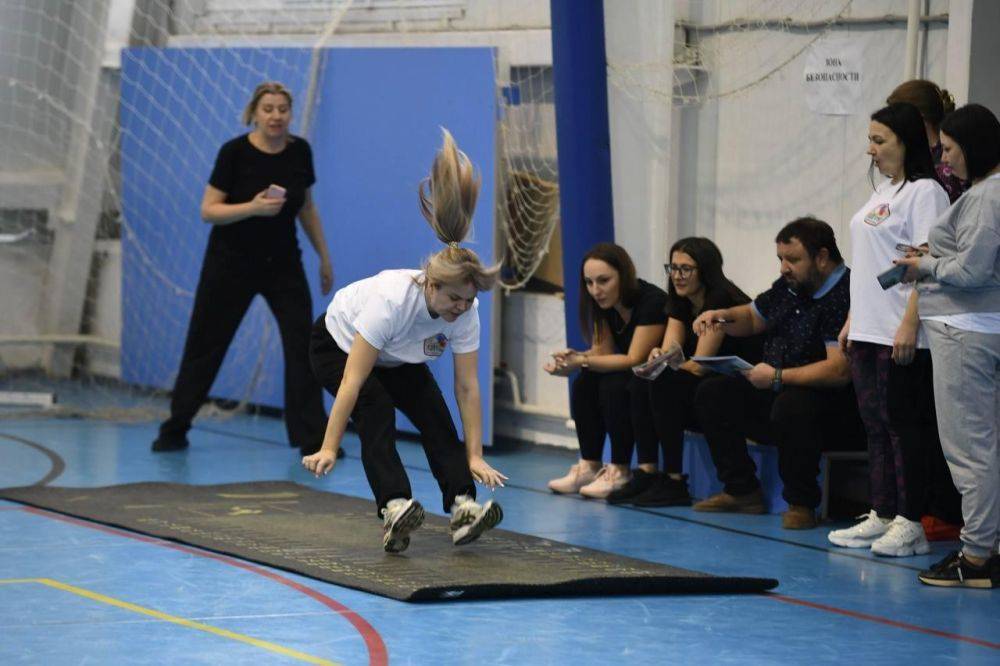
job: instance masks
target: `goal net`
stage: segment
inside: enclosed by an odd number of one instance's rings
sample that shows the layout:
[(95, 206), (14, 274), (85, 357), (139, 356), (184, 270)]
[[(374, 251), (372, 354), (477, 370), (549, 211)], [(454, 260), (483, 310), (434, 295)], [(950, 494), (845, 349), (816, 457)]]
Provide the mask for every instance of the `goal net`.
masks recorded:
[[(216, 138), (245, 132), (238, 118), (253, 88), (262, 81), (283, 81), (294, 95), (293, 133), (308, 136), (326, 44), (334, 33), (443, 29), (464, 11), (462, 0), (180, 0), (8, 0), (0, 4), (0, 140), (6, 160), (0, 166), (0, 284), (0, 419), (40, 414), (150, 420), (164, 418), (184, 343), (183, 333), (159, 342), (158, 331), (186, 331), (205, 244), (179, 241), (208, 235), (199, 215), (201, 191), (221, 143)], [(281, 355), (276, 322), (261, 299), (256, 300), (244, 319), (212, 391), (225, 411), (251, 404), (281, 407)], [(155, 349), (143, 341), (157, 338)]]

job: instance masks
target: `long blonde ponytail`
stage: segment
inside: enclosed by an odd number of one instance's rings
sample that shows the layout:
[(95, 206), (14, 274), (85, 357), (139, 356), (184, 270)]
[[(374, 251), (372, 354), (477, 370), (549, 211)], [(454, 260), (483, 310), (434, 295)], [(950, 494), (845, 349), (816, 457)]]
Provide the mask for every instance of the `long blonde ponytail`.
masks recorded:
[(481, 176), (466, 154), (460, 150), (448, 130), (442, 128), (443, 138), (442, 145), (435, 157), (430, 176), (420, 183), (418, 191), (421, 212), (441, 242), (448, 246), (427, 258), (423, 270), (427, 280), (437, 284), (473, 283), (479, 291), (489, 291), (495, 283), (500, 266), (486, 267), (471, 249), (459, 247), (459, 243), (465, 239), (471, 229), (472, 219), (481, 185)]

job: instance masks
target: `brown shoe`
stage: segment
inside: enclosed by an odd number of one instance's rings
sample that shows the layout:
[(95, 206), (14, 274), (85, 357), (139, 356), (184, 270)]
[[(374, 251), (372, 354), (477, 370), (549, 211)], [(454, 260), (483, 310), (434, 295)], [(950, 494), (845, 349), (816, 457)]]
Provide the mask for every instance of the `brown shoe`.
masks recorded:
[(796, 505), (789, 505), (788, 510), (782, 514), (782, 528), (787, 529), (797, 530), (812, 529), (818, 526), (815, 510), (808, 507)]
[(722, 492), (694, 504), (692, 508), (696, 511), (707, 512), (720, 512), (750, 514), (762, 514), (766, 513), (762, 492), (758, 489), (749, 494), (737, 496)]

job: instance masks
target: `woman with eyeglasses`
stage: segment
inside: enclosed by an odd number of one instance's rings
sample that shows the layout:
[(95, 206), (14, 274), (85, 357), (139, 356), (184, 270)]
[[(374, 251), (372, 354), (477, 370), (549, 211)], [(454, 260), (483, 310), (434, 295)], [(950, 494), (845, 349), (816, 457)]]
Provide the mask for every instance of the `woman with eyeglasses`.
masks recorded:
[[(704, 310), (723, 309), (750, 302), (750, 298), (723, 274), (723, 256), (717, 246), (707, 238), (689, 237), (677, 241), (670, 250), (670, 263), (664, 266), (668, 280), (668, 296), (666, 306), (667, 325), (661, 343), (650, 351), (648, 358), (653, 360), (674, 347), (682, 349), (686, 360), (674, 371), (665, 371), (646, 385), (656, 438), (638, 440), (638, 467), (630, 482), (607, 498), (611, 503), (629, 503), (639, 506), (664, 506), (689, 505), (691, 501), (682, 467), (684, 430), (699, 428), (694, 415), (694, 395), (706, 370), (689, 357), (694, 356), (737, 355), (755, 364), (760, 359), (761, 341), (758, 335), (747, 338), (727, 337), (722, 330), (698, 337), (691, 328), (695, 318)], [(659, 449), (663, 451), (664, 471), (658, 472)]]
[[(584, 337), (592, 344), (586, 352), (569, 349), (553, 353), (553, 361), (544, 366), (545, 371), (558, 376), (576, 375), (571, 386), (571, 413), (575, 421), (581, 457), (565, 476), (549, 481), (548, 488), (561, 494), (578, 493), (589, 498), (604, 499), (627, 483), (631, 477), (630, 467), (635, 441), (655, 440), (645, 383), (632, 373), (631, 368), (644, 362), (652, 349), (662, 337), (666, 322), (664, 311), (666, 295), (661, 288), (637, 278), (634, 265), (626, 250), (612, 243), (598, 243), (583, 258), (580, 277), (580, 321)], [(611, 463), (602, 465), (605, 436), (611, 439)]]

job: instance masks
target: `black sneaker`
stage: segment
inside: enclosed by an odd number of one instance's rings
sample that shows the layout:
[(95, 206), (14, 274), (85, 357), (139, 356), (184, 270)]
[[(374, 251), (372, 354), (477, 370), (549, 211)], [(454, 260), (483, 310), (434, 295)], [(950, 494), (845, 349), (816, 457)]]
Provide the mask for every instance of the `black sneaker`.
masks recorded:
[(618, 489), (613, 491), (606, 497), (606, 501), (610, 504), (623, 504), (630, 503), (633, 498), (646, 491), (656, 480), (659, 475), (659, 472), (647, 472), (641, 469), (634, 470), (631, 478), (625, 485)]
[(964, 587), (986, 589), (997, 587), (1000, 567), (995, 561), (997, 556), (992, 557), (982, 565), (978, 566), (968, 562), (959, 551), (954, 551), (929, 569), (918, 573), (918, 579), (923, 583), (934, 586), (953, 587)]
[(682, 475), (682, 479), (675, 479), (666, 474), (661, 474), (645, 492), (632, 499), (632, 505), (641, 507), (691, 506), (692, 501), (687, 484), (687, 475)]
[(152, 444), (151, 449), (154, 452), (162, 452), (179, 451), (188, 448), (189, 444), (186, 436), (170, 436), (161, 434)]

